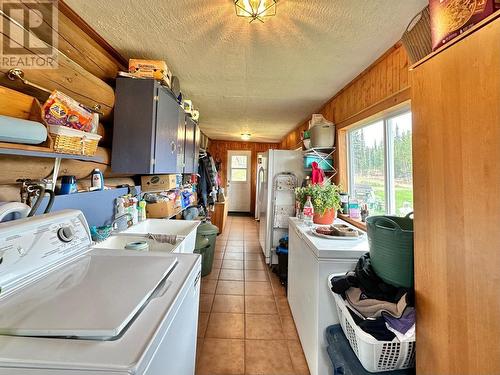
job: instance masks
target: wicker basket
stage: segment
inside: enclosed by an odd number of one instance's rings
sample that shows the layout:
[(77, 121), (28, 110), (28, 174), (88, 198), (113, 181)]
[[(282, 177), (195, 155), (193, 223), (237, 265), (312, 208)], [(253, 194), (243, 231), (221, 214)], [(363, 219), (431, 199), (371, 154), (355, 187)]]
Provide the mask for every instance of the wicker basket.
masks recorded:
[(99, 135), (56, 125), (49, 125), (49, 132), (53, 139), (53, 144), (54, 152), (60, 153), (89, 156), (93, 156), (96, 154), (98, 143), (101, 138)]
[(410, 64), (414, 64), (432, 52), (432, 43), (430, 21), (429, 7), (427, 6), (411, 20), (406, 30), (403, 35), (401, 40), (408, 54)]

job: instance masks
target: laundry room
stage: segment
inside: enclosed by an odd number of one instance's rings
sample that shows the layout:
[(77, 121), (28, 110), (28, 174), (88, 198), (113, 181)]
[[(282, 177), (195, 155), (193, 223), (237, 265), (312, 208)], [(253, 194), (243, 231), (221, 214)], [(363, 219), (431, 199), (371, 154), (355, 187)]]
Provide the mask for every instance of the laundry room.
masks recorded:
[(500, 375), (500, 363), (500, 307), (496, 293), (500, 280), (500, 69), (500, 0), (312, 0), (142, 0), (0, 0), (0, 325), (0, 375), (359, 375), (377, 373), (391, 375)]

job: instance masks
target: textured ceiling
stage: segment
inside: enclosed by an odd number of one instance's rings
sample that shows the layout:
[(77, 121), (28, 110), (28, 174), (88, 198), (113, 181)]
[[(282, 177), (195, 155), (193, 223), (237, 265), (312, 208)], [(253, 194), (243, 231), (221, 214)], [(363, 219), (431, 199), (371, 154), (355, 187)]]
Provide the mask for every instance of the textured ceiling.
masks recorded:
[(281, 0), (278, 4), (277, 15), (264, 23), (256, 22), (249, 24), (246, 19), (236, 17), (232, 0), (105, 0), (65, 0), (72, 8), (126, 58), (136, 57), (166, 60), (170, 68), (180, 79), (182, 92), (200, 109), (200, 124), (204, 132), (213, 139), (239, 139), (241, 132), (251, 132), (253, 141), (278, 141), (289, 131), (324, 103), (390, 47), (398, 41), (410, 19), (427, 4), (427, 0)]

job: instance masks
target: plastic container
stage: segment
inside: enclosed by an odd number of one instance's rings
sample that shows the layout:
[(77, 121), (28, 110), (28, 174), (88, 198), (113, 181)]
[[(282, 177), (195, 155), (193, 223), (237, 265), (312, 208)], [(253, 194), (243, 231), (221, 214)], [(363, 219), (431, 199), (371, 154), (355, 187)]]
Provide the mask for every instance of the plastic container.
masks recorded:
[(305, 155), (304, 158), (304, 168), (306, 169), (310, 169), (312, 168), (311, 164), (314, 162), (317, 162), (320, 168), (327, 171), (332, 169), (333, 164), (333, 160), (332, 158), (328, 158), (324, 160), (323, 160), (319, 157), (315, 155)]
[(333, 147), (335, 142), (335, 125), (331, 124), (319, 124), (314, 126), (310, 129), (311, 139), (311, 148), (326, 148)]
[(276, 249), (276, 253), (278, 257), (278, 265), (277, 274), (282, 284), (285, 285), (287, 284), (288, 266), (288, 249), (284, 248), (285, 247), (278, 246)]
[(204, 251), (202, 270), (202, 276), (206, 276), (211, 272), (212, 268), (216, 242), (217, 235), (219, 231), (218, 227), (214, 225), (209, 222), (206, 222), (199, 225), (197, 231), (197, 240), (203, 238), (209, 240), (209, 247)]
[(414, 281), (414, 273), (413, 266), (414, 262), (413, 225), (413, 220), (409, 217), (413, 214), (411, 213), (404, 217), (388, 216), (371, 216), (366, 219), (371, 262), (373, 268), (377, 275), (385, 282), (395, 286), (409, 288), (413, 287)]
[[(356, 325), (348, 310), (342, 297), (337, 294), (332, 292), (336, 305), (337, 312), (342, 329), (349, 342), (351, 347), (362, 365), (368, 372), (379, 372), (410, 368), (415, 367), (415, 341), (401, 342), (396, 338), (392, 341), (380, 341), (364, 331)], [(330, 290), (331, 280), (335, 275), (330, 275), (328, 279), (328, 287)]]
[(202, 258), (202, 269), (201, 273), (203, 277), (207, 275), (210, 274), (212, 268), (213, 258), (213, 253), (210, 261), (210, 242), (208, 238), (204, 237), (197, 237), (195, 244), (194, 253), (201, 254)]

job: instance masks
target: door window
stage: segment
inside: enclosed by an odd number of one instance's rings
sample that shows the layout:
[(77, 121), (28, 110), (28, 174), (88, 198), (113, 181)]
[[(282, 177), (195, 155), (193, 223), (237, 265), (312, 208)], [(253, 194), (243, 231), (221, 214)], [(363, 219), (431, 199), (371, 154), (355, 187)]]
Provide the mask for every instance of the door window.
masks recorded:
[(244, 155), (232, 155), (231, 158), (231, 182), (247, 182), (248, 178), (247, 174), (248, 164), (248, 156)]

